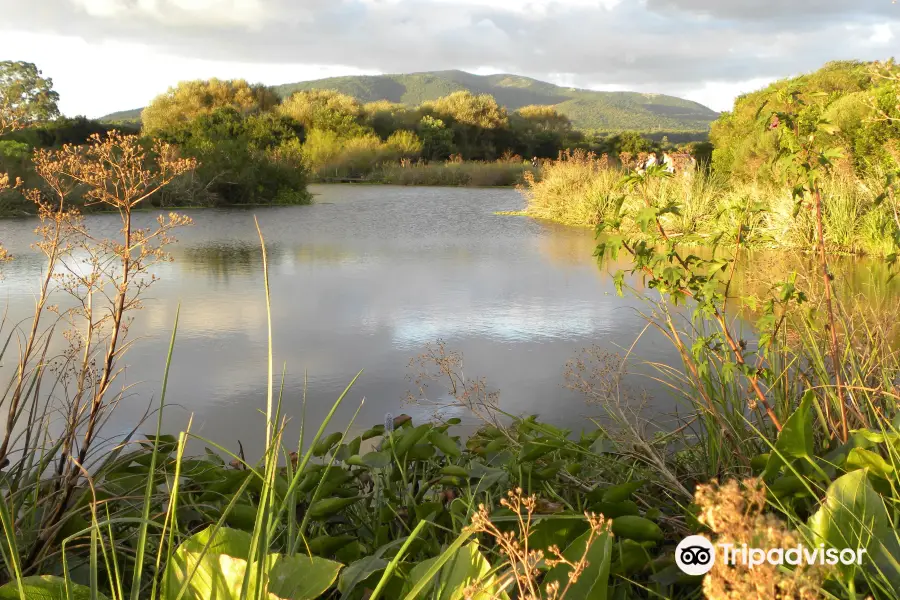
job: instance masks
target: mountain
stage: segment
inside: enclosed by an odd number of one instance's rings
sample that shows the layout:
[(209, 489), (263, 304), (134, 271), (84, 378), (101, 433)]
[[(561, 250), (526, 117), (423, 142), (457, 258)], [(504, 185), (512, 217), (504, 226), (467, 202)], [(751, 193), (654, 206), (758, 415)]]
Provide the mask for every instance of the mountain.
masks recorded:
[(555, 105), (558, 111), (569, 116), (576, 128), (607, 130), (644, 130), (689, 131), (708, 130), (709, 124), (718, 117), (718, 113), (698, 103), (666, 95), (629, 92), (602, 92), (559, 86), (522, 76), (506, 74), (481, 76), (455, 70), (398, 75), (360, 76), (339, 77), (277, 86), (273, 88), (283, 98), (297, 91), (315, 89), (332, 89), (355, 97), (363, 102), (386, 100), (412, 105), (417, 105), (460, 90), (466, 90), (478, 94), (491, 94), (502, 105), (512, 110), (533, 104)]
[[(719, 114), (698, 103), (667, 95), (630, 92), (605, 92), (563, 87), (522, 76), (505, 74), (481, 76), (455, 70), (395, 75), (359, 76), (339, 77), (274, 86), (273, 90), (284, 98), (298, 91), (314, 89), (332, 89), (355, 97), (363, 103), (386, 100), (415, 106), (463, 89), (476, 94), (489, 94), (510, 111), (532, 104), (554, 105), (560, 113), (568, 115), (577, 129), (664, 131), (706, 131)], [(102, 118), (103, 121), (130, 121), (139, 119), (139, 110), (117, 112)]]
[(102, 117), (98, 120), (102, 122), (115, 124), (118, 123), (139, 123), (141, 119), (142, 108), (128, 110), (115, 112)]

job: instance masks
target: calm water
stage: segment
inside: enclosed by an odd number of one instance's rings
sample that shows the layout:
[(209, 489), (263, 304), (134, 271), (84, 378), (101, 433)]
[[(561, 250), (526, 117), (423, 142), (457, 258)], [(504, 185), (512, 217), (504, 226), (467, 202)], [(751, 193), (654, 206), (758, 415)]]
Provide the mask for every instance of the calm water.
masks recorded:
[[(266, 237), (270, 263), (276, 375), (286, 363), (284, 406), (294, 438), (299, 428), (304, 376), (308, 372), (307, 419), (316, 426), (357, 370), (366, 369), (338, 414), (336, 426), (344, 426), (365, 397), (355, 430), (383, 421), (386, 412), (424, 417), (432, 409), (406, 404), (411, 358), (439, 339), (464, 356), (466, 377), (486, 377), (489, 388), (500, 392), (500, 406), (513, 413), (539, 413), (550, 422), (580, 430), (585, 416), (600, 413), (579, 394), (563, 388), (565, 363), (583, 348), (596, 344), (612, 350), (629, 347), (645, 326), (632, 301), (616, 297), (610, 278), (598, 270), (592, 258), (593, 232), (543, 224), (521, 217), (496, 216), (493, 212), (522, 209), (523, 201), (516, 191), (386, 187), (318, 186), (313, 206), (236, 210), (192, 211), (196, 225), (179, 231), (173, 263), (163, 265), (130, 334), (143, 338), (127, 356), (122, 382), (135, 385), (106, 428), (110, 436), (129, 429), (159, 394), (167, 347), (177, 308), (181, 304), (180, 324), (170, 378), (165, 428), (176, 434), (194, 414), (194, 431), (232, 448), (240, 440), (251, 457), (263, 446), (267, 336), (260, 249), (253, 219), (255, 213)], [(33, 220), (0, 221), (0, 238), (18, 259), (5, 267), (0, 289), (13, 317), (28, 315), (42, 262), (31, 249)], [(635, 348), (641, 359), (673, 361), (667, 345), (648, 335)], [(89, 216), (91, 230), (112, 235), (117, 227), (115, 216)], [(445, 391), (436, 382), (427, 390), (430, 398), (439, 399)], [(658, 392), (653, 402), (668, 410), (673, 402)], [(156, 215), (142, 212), (139, 220), (149, 222)]]

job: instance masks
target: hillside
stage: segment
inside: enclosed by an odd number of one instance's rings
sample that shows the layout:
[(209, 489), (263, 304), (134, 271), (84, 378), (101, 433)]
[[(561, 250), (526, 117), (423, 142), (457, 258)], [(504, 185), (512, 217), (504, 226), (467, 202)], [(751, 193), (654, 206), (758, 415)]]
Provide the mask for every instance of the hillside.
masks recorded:
[(364, 102), (383, 100), (415, 105), (461, 90), (490, 94), (510, 110), (533, 104), (555, 105), (560, 112), (568, 116), (578, 129), (695, 131), (708, 129), (710, 123), (718, 117), (718, 113), (698, 103), (670, 96), (629, 92), (603, 92), (563, 87), (521, 76), (504, 74), (480, 76), (460, 71), (441, 71), (403, 75), (357, 76), (332, 78), (277, 86), (273, 88), (283, 98), (297, 91), (313, 89), (333, 89), (353, 96)]
[[(479, 76), (460, 71), (440, 71), (399, 75), (361, 76), (340, 77), (274, 86), (273, 90), (281, 96), (286, 97), (297, 91), (315, 89), (333, 89), (353, 96), (363, 102), (386, 100), (414, 106), (465, 89), (478, 94), (490, 94), (510, 110), (533, 104), (555, 105), (558, 111), (568, 116), (578, 129), (662, 131), (705, 131), (718, 116), (716, 112), (698, 103), (670, 96), (629, 92), (604, 92), (562, 87), (522, 76), (501, 74), (497, 75)], [(139, 109), (114, 113), (100, 119), (107, 122), (139, 120)]]
[(106, 123), (139, 123), (141, 119), (141, 113), (144, 109), (142, 108), (120, 111), (101, 117), (99, 120)]

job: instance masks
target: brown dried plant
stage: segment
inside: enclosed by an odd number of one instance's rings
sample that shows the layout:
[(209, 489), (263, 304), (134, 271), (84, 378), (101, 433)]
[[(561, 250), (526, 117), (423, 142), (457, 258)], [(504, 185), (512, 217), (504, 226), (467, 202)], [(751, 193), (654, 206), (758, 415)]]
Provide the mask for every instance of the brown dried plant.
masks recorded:
[[(82, 475), (79, 465), (87, 465), (101, 425), (127, 390), (111, 391), (121, 370), (119, 363), (133, 342), (127, 339), (133, 312), (141, 308), (141, 296), (156, 281), (155, 266), (171, 259), (165, 247), (174, 241), (171, 230), (191, 223), (188, 217), (172, 213), (158, 218), (152, 227), (135, 227), (132, 210), (196, 165), (195, 161), (178, 157), (173, 146), (158, 142), (148, 149), (139, 138), (114, 131), (103, 137), (94, 135), (86, 146), (67, 145), (58, 150), (36, 152), (34, 159), (35, 169), (44, 182), (43, 190), (26, 190), (22, 193), (37, 204), (42, 224), (36, 230), (41, 240), (35, 245), (47, 256), (47, 265), (26, 351), (42, 339), (38, 324), (44, 311), (54, 312), (67, 329), (62, 333), (68, 345), (54, 364), (66, 422), (60, 445), (53, 485), (41, 499), (43, 520), (23, 567), (34, 571), (51, 548), (57, 532), (79, 486)], [(78, 211), (66, 205), (67, 198), (76, 193), (82, 194), (88, 204), (100, 204), (119, 213), (121, 226), (118, 238), (98, 237), (89, 230)], [(51, 285), (69, 297), (69, 308), (46, 305)], [(21, 412), (21, 402), (13, 392), (10, 413)], [(45, 369), (43, 356), (38, 363)], [(7, 451), (8, 441), (0, 449)]]
[[(565, 598), (571, 587), (578, 579), (588, 565), (587, 556), (592, 544), (602, 535), (611, 535), (611, 521), (592, 513), (584, 513), (590, 528), (584, 552), (578, 560), (573, 562), (565, 557), (557, 546), (551, 546), (545, 555), (544, 550), (528, 548), (538, 501), (535, 495), (525, 497), (521, 488), (507, 492), (507, 497), (501, 500), (501, 505), (517, 515), (517, 530), (502, 532), (492, 521), (486, 507), (482, 503), (474, 515), (470, 527), (472, 532), (491, 536), (505, 562), (493, 571), (500, 573), (499, 577), (488, 584), (478, 581), (465, 590), (465, 599), (490, 597), (499, 599), (504, 591), (515, 585), (518, 592), (516, 597), (525, 600), (561, 600)], [(566, 564), (570, 569), (565, 587), (561, 587), (558, 581), (548, 583), (541, 594), (541, 571), (539, 567), (543, 564), (551, 568)]]
[[(423, 353), (410, 360), (409, 368), (419, 368), (415, 375), (407, 377), (416, 387), (416, 394), (407, 391), (407, 401), (413, 403), (431, 404), (439, 409), (448, 405), (465, 408), (474, 414), (484, 422), (499, 426), (497, 416), (499, 404), (499, 392), (489, 390), (485, 378), (467, 379), (463, 369), (463, 358), (460, 353), (448, 350), (443, 340), (437, 340), (436, 344), (427, 344)], [(427, 398), (428, 382), (446, 382), (449, 401), (436, 402)]]
[[(695, 501), (700, 508), (699, 521), (711, 529), (717, 536), (715, 543), (731, 543), (738, 547), (745, 543), (748, 547), (767, 548), (793, 548), (802, 542), (802, 537), (774, 515), (762, 513), (767, 502), (765, 484), (759, 479), (747, 479), (742, 482), (732, 480), (720, 485), (714, 480), (708, 484), (697, 486)], [(750, 568), (743, 564), (730, 565), (718, 560), (702, 582), (705, 596), (711, 600), (813, 600), (821, 597), (821, 585), (832, 567), (825, 565), (799, 565), (792, 571), (767, 563)]]
[[(45, 189), (25, 189), (17, 185), (24, 197), (33, 202), (37, 209), (39, 224), (35, 231), (40, 240), (33, 246), (45, 256), (45, 265), (36, 299), (34, 312), (27, 332), (23, 332), (19, 344), (21, 349), (11, 392), (0, 400), (0, 405), (6, 404), (7, 414), (5, 433), (0, 444), (0, 467), (9, 463), (8, 455), (17, 424), (31, 403), (37, 400), (36, 396), (27, 394), (27, 385), (35, 371), (43, 366), (46, 353), (46, 340), (53, 328), (42, 331), (40, 326), (52, 289), (55, 274), (63, 256), (73, 249), (73, 225), (80, 220), (80, 212), (67, 206), (66, 200), (73, 191), (75, 183), (60, 173), (66, 164), (57, 160), (46, 150), (37, 150), (33, 159), (35, 172), (43, 179)], [(25, 427), (25, 448), (29, 446), (32, 427)], [(41, 357), (36, 356), (41, 350)]]

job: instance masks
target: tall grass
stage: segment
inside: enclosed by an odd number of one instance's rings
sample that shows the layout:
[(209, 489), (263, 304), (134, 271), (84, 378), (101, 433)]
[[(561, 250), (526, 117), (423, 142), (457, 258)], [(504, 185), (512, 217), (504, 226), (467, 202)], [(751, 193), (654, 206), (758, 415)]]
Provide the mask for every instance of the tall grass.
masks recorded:
[[(815, 216), (808, 206), (797, 211), (791, 187), (758, 182), (737, 182), (715, 174), (697, 171), (649, 182), (647, 192), (662, 205), (677, 203), (680, 207), (680, 213), (665, 215), (663, 222), (672, 235), (685, 237), (699, 243), (716, 237), (716, 233), (729, 225), (729, 206), (757, 204), (765, 208), (754, 230), (756, 237), (752, 242), (757, 246), (811, 250), (816, 240)], [(632, 214), (642, 201), (638, 194), (625, 190), (621, 183), (626, 172), (591, 154), (575, 151), (543, 165), (540, 179), (527, 179), (521, 190), (527, 202), (527, 215), (574, 226), (592, 226), (612, 216), (624, 197), (624, 214)], [(882, 256), (889, 253), (892, 244), (888, 233), (897, 221), (897, 207), (880, 196), (884, 188), (884, 177), (876, 174), (864, 180), (841, 172), (830, 174), (821, 181), (826, 244), (830, 252)], [(637, 223), (631, 223), (631, 230), (638, 231)]]
[(535, 173), (536, 169), (519, 161), (500, 161), (492, 162), (460, 162), (404, 164), (396, 164), (384, 165), (372, 175), (373, 179), (381, 183), (412, 186), (506, 187), (524, 184), (526, 175)]

